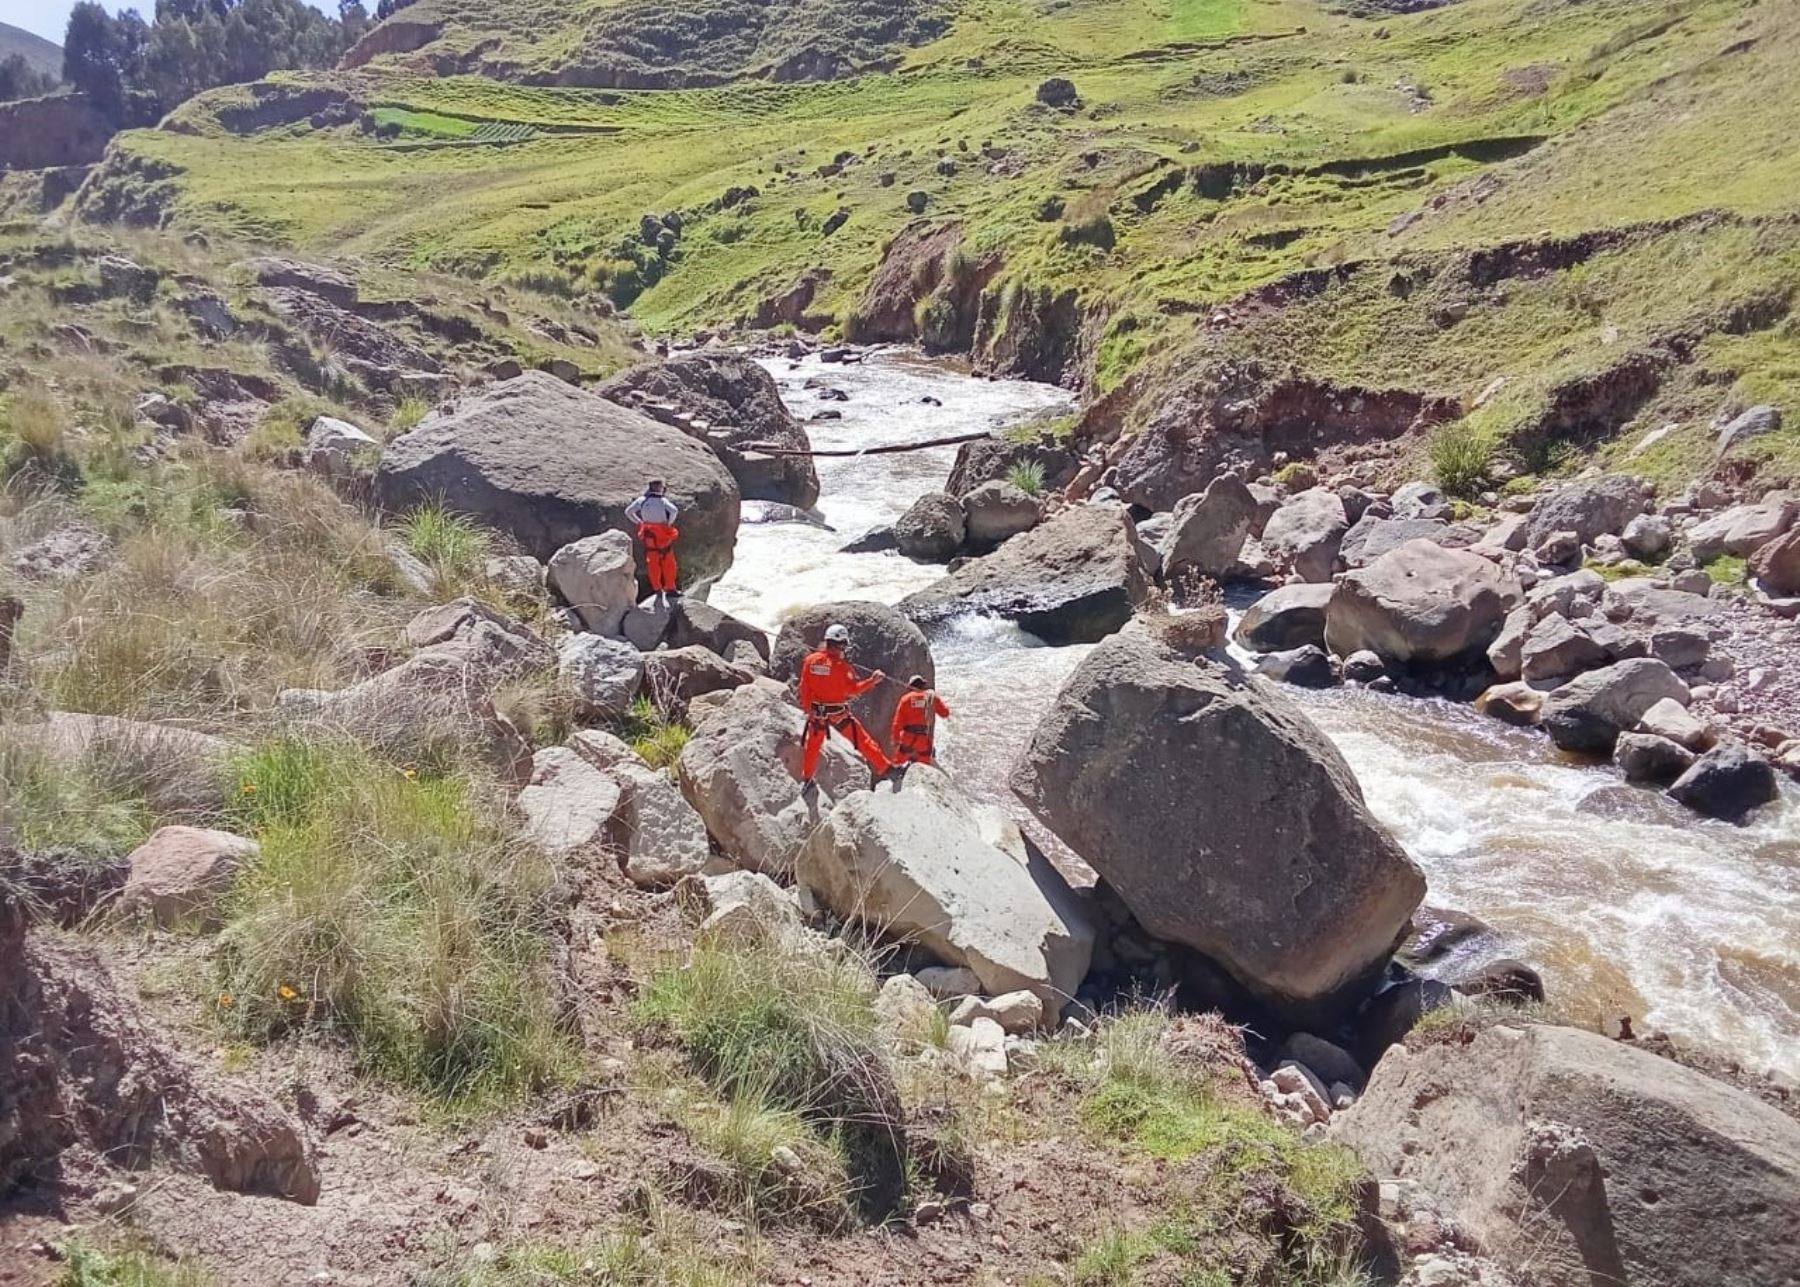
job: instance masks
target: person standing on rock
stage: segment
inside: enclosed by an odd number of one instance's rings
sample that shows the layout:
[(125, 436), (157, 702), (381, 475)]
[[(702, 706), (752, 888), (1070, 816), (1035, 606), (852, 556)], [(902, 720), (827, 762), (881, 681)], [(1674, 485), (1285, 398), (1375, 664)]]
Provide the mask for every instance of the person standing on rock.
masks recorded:
[(644, 494), (630, 503), (625, 512), (627, 520), (636, 525), (638, 539), (644, 545), (646, 571), (653, 594), (663, 599), (679, 594), (677, 562), (673, 548), (680, 535), (676, 525), (679, 515), (679, 508), (667, 498), (666, 484), (660, 478), (648, 481)]
[(916, 764), (935, 765), (935, 723), (937, 719), (950, 717), (951, 711), (936, 692), (931, 690), (924, 676), (914, 675), (909, 682), (909, 690), (899, 701), (892, 724), (892, 738), (895, 749), (894, 760), (897, 765)]
[(799, 672), (798, 702), (807, 716), (802, 761), (802, 781), (811, 788), (827, 735), (835, 729), (864, 757), (876, 783), (888, 777), (894, 767), (878, 743), (848, 708), (849, 701), (877, 686), (887, 678), (880, 670), (860, 678), (846, 655), (849, 639), (848, 628), (834, 623), (826, 628), (823, 645), (805, 657)]

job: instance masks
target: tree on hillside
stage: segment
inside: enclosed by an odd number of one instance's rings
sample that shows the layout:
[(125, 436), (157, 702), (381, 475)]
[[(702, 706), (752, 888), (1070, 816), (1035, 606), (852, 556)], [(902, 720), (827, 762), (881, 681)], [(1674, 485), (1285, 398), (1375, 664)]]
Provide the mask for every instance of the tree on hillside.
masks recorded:
[(43, 96), (55, 92), (60, 83), (55, 76), (34, 67), (21, 54), (13, 53), (0, 60), (0, 101)]
[(154, 24), (147, 24), (132, 10), (112, 19), (99, 4), (85, 0), (72, 13), (65, 43), (65, 78), (122, 121), (128, 97), (138, 96), (141, 110), (165, 112), (199, 91), (219, 85), (257, 80), (278, 68), (329, 68), (368, 27), (367, 12), (357, 0), (343, 0), (337, 20), (324, 15), (302, 0), (157, 0)]

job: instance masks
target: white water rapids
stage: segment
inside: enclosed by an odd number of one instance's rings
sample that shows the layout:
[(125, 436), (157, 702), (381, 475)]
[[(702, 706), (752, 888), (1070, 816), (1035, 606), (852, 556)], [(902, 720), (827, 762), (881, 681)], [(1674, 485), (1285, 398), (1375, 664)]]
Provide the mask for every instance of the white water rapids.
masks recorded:
[[(1791, 787), (1747, 829), (1700, 820), (1673, 808), (1664, 821), (1621, 821), (1577, 811), (1584, 796), (1620, 782), (1613, 770), (1568, 764), (1542, 736), (1478, 717), (1470, 708), (1348, 690), (1318, 693), (1285, 688), (1346, 755), (1372, 808), (1428, 874), (1430, 903), (1477, 915), (1504, 936), (1506, 951), (1539, 967), (1555, 1003), (1595, 1019), (1631, 1015), (1639, 1032), (1661, 1028), (1727, 1051), (1752, 1070), (1775, 1068), (1800, 1076), (1800, 792)], [(772, 631), (797, 607), (830, 600), (896, 601), (943, 574), (893, 554), (843, 555), (837, 549), (872, 526), (893, 522), (920, 493), (941, 488), (954, 460), (953, 447), (905, 454), (817, 460), (823, 493), (818, 510), (835, 532), (797, 523), (746, 524), (739, 533), (735, 566), (710, 596), (715, 605)], [(1066, 392), (1038, 384), (978, 380), (907, 355), (884, 352), (857, 366), (770, 361), (788, 406), (803, 420), (828, 407), (843, 417), (807, 425), (817, 448), (867, 447), (980, 430), (1069, 402)], [(1010, 766), (1085, 647), (1048, 648), (1007, 623), (966, 618), (933, 636), (939, 687), (954, 713), (939, 732), (942, 760), (970, 789), (1022, 811), (1005, 790)], [(825, 402), (809, 378), (848, 393), (848, 402)]]

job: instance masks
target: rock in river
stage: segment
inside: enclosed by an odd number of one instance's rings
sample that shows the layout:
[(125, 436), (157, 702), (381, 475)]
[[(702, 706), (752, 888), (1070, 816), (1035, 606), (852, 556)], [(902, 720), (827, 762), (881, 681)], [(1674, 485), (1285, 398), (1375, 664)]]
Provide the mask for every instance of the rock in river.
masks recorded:
[(965, 613), (1000, 615), (1050, 643), (1093, 642), (1122, 627), (1148, 593), (1149, 585), (1131, 519), (1121, 507), (1101, 505), (1071, 506), (1031, 531), (1014, 538), (990, 555), (969, 561), (946, 578), (904, 599), (898, 607), (912, 620), (924, 626)]
[(1347, 574), (1339, 581), (1327, 612), (1325, 635), (1328, 648), (1342, 657), (1361, 650), (1373, 651), (1389, 666), (1440, 663), (1480, 654), (1495, 639), (1508, 612), (1522, 597), (1521, 587), (1485, 558), (1468, 552), (1443, 548), (1427, 540), (1413, 540), (1384, 555), (1365, 568)]
[(1365, 806), (1354, 775), (1335, 748), (1285, 696), (1229, 665), (1193, 662), (1136, 628), (1103, 643), (1079, 666), (1039, 725), (1013, 774), (1012, 787), (1049, 829), (1099, 872), (1151, 934), (1194, 948), (1215, 960), (1282, 1016), (1301, 1025), (1331, 1019), (1356, 1000), (1385, 964), (1425, 891), (1423, 875)]

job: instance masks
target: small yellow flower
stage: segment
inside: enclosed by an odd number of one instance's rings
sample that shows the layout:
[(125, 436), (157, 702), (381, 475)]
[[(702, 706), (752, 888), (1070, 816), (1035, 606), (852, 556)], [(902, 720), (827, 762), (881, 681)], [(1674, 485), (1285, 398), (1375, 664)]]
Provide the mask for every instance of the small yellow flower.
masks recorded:
[(233, 996), (228, 992), (221, 992), (218, 997), (217, 1004), (221, 1008), (226, 1008), (231, 1006), (234, 1002)]
[(245, 781), (240, 788), (243, 795), (248, 796), (254, 794), (257, 789), (255, 782)]
[(407, 766), (403, 768), (403, 776), (408, 780), (415, 780), (418, 775), (418, 771), (416, 767), (412, 766)]
[(282, 1001), (292, 1001), (298, 998), (298, 992), (289, 984), (283, 983), (278, 988), (278, 995)]

